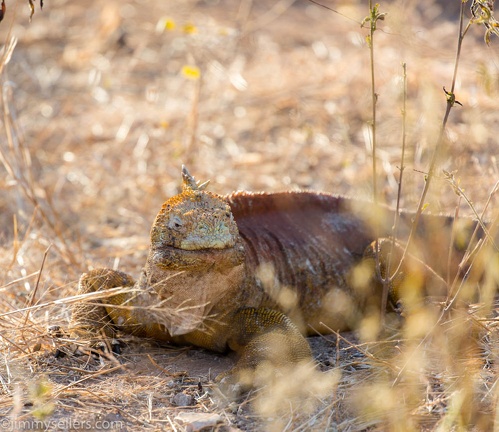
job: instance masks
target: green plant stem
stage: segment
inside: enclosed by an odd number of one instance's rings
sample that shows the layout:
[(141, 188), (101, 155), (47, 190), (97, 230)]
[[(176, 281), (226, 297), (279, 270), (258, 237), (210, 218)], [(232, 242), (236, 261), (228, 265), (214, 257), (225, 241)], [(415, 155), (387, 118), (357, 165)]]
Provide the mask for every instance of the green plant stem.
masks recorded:
[[(374, 35), (376, 28), (376, 15), (373, 9), (372, 0), (369, 0), (369, 21), (370, 25), (369, 42), (370, 60), (371, 82), (372, 121), (371, 125), (372, 155), (373, 196), (373, 201), (376, 207), (379, 203), (377, 180), (377, 172), (376, 149), (377, 145), (376, 136), (376, 110), (377, 100), (376, 85), (374, 69)], [(382, 322), (383, 322), (387, 305), (389, 283), (384, 281), (388, 278), (382, 276), (380, 271), (379, 248), (379, 224), (377, 219), (375, 219), (374, 229), (375, 233), (375, 266), (378, 279), (383, 281), (383, 289), (381, 311), (380, 317)]]
[(369, 42), (370, 53), (371, 86), (372, 110), (372, 123), (371, 127), (372, 133), (372, 159), (373, 181), (373, 195), (374, 203), (378, 204), (377, 172), (376, 153), (376, 113), (377, 95), (375, 90), (374, 57), (374, 34), (376, 27), (376, 20), (374, 19), (374, 15), (372, 7), (372, 0), (369, 0), (369, 10), (371, 18), (370, 23), (370, 44)]
[(469, 22), (463, 31), (464, 13), (464, 9), (465, 3), (461, 3), (460, 16), (459, 36), (454, 70), (450, 92), (446, 92), (447, 96), (447, 104), (439, 134), (431, 160), (428, 172), (426, 177), (424, 186), (414, 218), (410, 233), (400, 262), (394, 274), (398, 273), (404, 261), (413, 238), (421, 216), (425, 202), (426, 197), (432, 180), (435, 174), (435, 170), (438, 158), (443, 143), (449, 116), (454, 104), (456, 103), (454, 93), (455, 85), (457, 77), (458, 68), (463, 40), (472, 22)]
[(401, 195), (402, 193), (403, 175), (405, 168), (406, 135), (407, 111), (406, 113), (407, 97), (407, 67), (406, 63), (402, 63), (403, 75), (403, 96), (402, 119), (402, 145), (401, 156), (400, 173), (398, 181), (397, 197), (396, 206), (390, 252), (388, 259), (386, 275), (382, 282), (383, 284), (383, 293), (386, 294), (386, 300), (383, 296), (384, 301), (387, 302), (388, 290), (390, 284), (392, 280), (391, 272), (392, 264), (393, 251), (395, 247), (395, 243), (398, 233), (398, 227)]

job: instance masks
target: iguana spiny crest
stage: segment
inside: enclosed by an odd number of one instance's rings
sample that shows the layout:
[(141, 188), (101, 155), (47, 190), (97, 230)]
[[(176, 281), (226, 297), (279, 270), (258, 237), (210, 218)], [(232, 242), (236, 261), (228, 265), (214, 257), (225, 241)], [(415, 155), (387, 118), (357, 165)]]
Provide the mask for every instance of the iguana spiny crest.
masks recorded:
[(182, 192), (166, 201), (157, 216), (151, 232), (152, 247), (171, 247), (184, 250), (223, 249), (234, 247), (239, 236), (238, 229), (227, 201), (221, 196), (205, 190), (209, 181), (200, 184), (188, 171), (184, 165), (182, 171)]

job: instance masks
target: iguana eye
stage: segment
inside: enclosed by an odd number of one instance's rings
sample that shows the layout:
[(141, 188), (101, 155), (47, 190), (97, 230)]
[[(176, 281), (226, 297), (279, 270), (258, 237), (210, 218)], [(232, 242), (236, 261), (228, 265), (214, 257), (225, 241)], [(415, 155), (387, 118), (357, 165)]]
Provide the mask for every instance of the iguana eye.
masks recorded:
[(182, 221), (179, 216), (174, 215), (176, 216), (171, 217), (169, 221), (168, 226), (171, 230), (173, 228), (177, 229), (181, 227), (182, 225)]

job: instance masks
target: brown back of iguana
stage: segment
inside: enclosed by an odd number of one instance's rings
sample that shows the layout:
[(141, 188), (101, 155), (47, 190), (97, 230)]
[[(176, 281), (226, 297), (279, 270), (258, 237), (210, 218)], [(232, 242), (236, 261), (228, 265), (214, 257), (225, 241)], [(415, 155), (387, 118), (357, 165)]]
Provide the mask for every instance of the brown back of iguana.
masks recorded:
[[(252, 297), (261, 295), (258, 291), (264, 291), (262, 305), (272, 307), (276, 305), (308, 334), (355, 327), (367, 303), (380, 304), (380, 286), (373, 287), (373, 277), (366, 280), (370, 287), (356, 286), (353, 270), (362, 260), (365, 250), (377, 236), (381, 238), (391, 236), (396, 212), (383, 206), (377, 207), (371, 203), (320, 193), (308, 192), (252, 193), (241, 192), (227, 196), (245, 246), (246, 253), (247, 291), (243, 296), (250, 304)], [(426, 293), (445, 295), (443, 291), (444, 282), (455, 276), (465, 248), (476, 223), (470, 220), (464, 220), (460, 225), (459, 245), (452, 234), (454, 219), (446, 216), (423, 215), (411, 247), (411, 256), (419, 259), (422, 267), (426, 264), (428, 272), (433, 273), (433, 281), (425, 280), (426, 285), (432, 283), (438, 293), (426, 286)], [(397, 233), (402, 239), (407, 238), (412, 224), (413, 214), (402, 212), (399, 219)], [(394, 257), (391, 269), (397, 268), (398, 262)], [(479, 229), (479, 237), (484, 235)]]

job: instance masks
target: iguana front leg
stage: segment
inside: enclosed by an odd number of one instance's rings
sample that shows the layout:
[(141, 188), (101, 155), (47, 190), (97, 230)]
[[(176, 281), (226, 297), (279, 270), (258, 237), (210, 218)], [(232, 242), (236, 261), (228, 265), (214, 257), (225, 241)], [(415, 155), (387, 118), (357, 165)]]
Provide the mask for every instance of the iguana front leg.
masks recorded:
[[(77, 336), (90, 337), (101, 337), (103, 336), (111, 338), (115, 337), (115, 324), (119, 324), (117, 320), (124, 321), (128, 312), (126, 309), (114, 309), (110, 306), (105, 305), (121, 305), (126, 303), (128, 295), (126, 293), (107, 296), (101, 299), (91, 299), (78, 301), (72, 304), (72, 317), (70, 327), (70, 332)], [(135, 283), (133, 279), (125, 273), (109, 269), (94, 269), (80, 277), (77, 294), (80, 295), (93, 293), (119, 287), (132, 287)]]
[(263, 368), (270, 368), (274, 370), (287, 366), (295, 365), (301, 362), (307, 362), (311, 360), (312, 356), (309, 344), (291, 320), (279, 311), (265, 308), (242, 308), (235, 313), (231, 327), (231, 334), (228, 340), (228, 347), (239, 354), (239, 360), (234, 368), (218, 376), (216, 380), (223, 384), (233, 384), (237, 383), (245, 390), (252, 387), (257, 383), (259, 371), (267, 373)]

